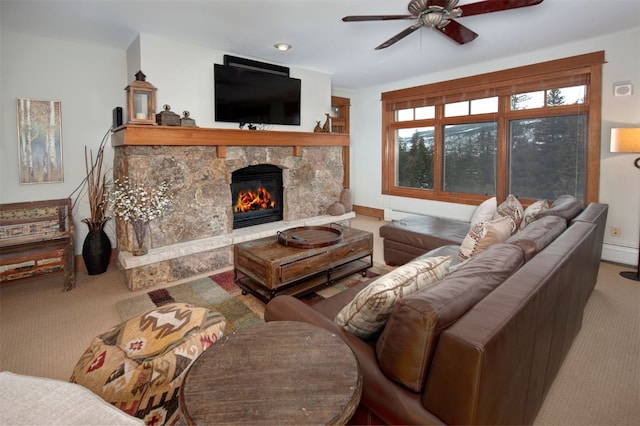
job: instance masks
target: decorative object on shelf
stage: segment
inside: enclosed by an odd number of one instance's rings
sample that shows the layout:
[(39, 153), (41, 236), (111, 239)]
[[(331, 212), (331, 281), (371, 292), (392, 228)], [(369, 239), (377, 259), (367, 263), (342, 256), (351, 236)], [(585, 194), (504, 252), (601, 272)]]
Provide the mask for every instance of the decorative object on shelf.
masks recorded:
[(327, 133), (331, 132), (331, 118), (329, 113), (325, 113), (326, 118), (324, 123), (322, 127), (322, 131)]
[(186, 111), (183, 111), (183, 116), (180, 120), (180, 126), (185, 127), (197, 127), (194, 119), (190, 118), (190, 114), (189, 111), (184, 110)]
[[(251, 123), (240, 122), (239, 124), (239, 128), (243, 130), (246, 125), (248, 129), (249, 130), (258, 130), (258, 126)], [(266, 128), (261, 128), (261, 130), (266, 130)], [(265, 125), (261, 125), (259, 126), (263, 126)]]
[[(638, 128), (612, 128), (611, 133), (610, 152), (640, 153), (640, 127)], [(640, 248), (639, 246), (637, 271), (624, 271), (620, 272), (620, 275), (631, 280), (640, 281)], [(640, 156), (634, 160), (634, 166), (640, 169)]]
[(353, 208), (351, 192), (349, 188), (344, 187), (340, 195), (340, 199), (332, 204), (327, 208), (327, 213), (331, 215), (336, 216), (351, 212)]
[(333, 203), (327, 208), (327, 214), (334, 216), (338, 216), (342, 215), (346, 213), (345, 206), (341, 203), (337, 201)]
[(336, 244), (342, 241), (343, 237), (343, 231), (335, 227), (341, 225), (332, 223), (330, 226), (308, 226), (296, 227), (277, 232), (277, 239), (280, 244), (287, 246), (301, 248), (315, 248), (324, 247)]
[(131, 224), (136, 244), (131, 253), (136, 256), (143, 255), (148, 253), (148, 248), (146, 244), (146, 238), (149, 222), (163, 215), (167, 209), (172, 203), (173, 199), (172, 195), (168, 193), (169, 185), (166, 181), (155, 187), (150, 188), (143, 184), (133, 184), (126, 175), (124, 178), (115, 181), (111, 199), (113, 209), (115, 216)]
[(109, 188), (110, 184), (106, 172), (102, 171), (106, 135), (98, 150), (95, 160), (92, 151), (85, 148), (85, 163), (86, 177), (82, 185), (86, 185), (90, 214), (89, 218), (82, 219), (83, 223), (87, 224), (89, 231), (85, 238), (82, 249), (83, 260), (89, 275), (98, 275), (104, 273), (108, 268), (112, 248), (110, 240), (104, 230), (104, 226), (110, 218), (107, 214), (109, 202)]
[[(112, 249), (112, 245), (108, 236), (105, 232), (103, 228), (96, 230), (89, 230), (89, 231), (85, 238), (82, 249), (82, 256), (88, 275), (98, 275), (106, 272), (108, 268)], [(86, 218), (83, 222), (88, 223)]]
[(316, 121), (316, 125), (313, 132), (330, 133), (331, 131), (331, 117), (329, 113), (325, 113), (326, 118), (324, 123), (321, 127), (320, 125), (320, 121)]
[(344, 187), (342, 191), (341, 192), (340, 198), (340, 202), (345, 208), (345, 212), (351, 212), (353, 209), (352, 195), (350, 190), (348, 187)]
[(181, 124), (179, 115), (171, 111), (170, 105), (167, 104), (163, 105), (163, 111), (157, 114), (156, 115), (156, 122), (158, 125), (171, 126), (180, 126)]
[(137, 78), (124, 89), (127, 91), (128, 123), (135, 124), (147, 124), (156, 125), (156, 88), (146, 81), (146, 76), (142, 71), (138, 71), (135, 76)]

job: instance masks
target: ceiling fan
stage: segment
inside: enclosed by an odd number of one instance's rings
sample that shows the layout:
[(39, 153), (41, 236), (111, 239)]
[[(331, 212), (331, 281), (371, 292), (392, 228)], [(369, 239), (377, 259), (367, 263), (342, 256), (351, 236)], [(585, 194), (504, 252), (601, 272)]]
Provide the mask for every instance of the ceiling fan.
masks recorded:
[(433, 28), (460, 44), (471, 42), (479, 35), (453, 19), (457, 18), (495, 12), (540, 4), (544, 0), (490, 0), (467, 4), (456, 7), (458, 0), (411, 0), (408, 5), (409, 15), (372, 15), (346, 16), (341, 19), (345, 22), (388, 20), (412, 20), (417, 18), (418, 22), (407, 28), (375, 48), (377, 50), (388, 47), (424, 26)]

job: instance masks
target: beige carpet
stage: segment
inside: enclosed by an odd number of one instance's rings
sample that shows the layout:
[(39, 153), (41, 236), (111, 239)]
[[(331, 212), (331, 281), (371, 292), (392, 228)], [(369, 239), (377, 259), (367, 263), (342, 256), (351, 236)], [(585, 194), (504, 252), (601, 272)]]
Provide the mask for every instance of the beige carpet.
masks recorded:
[[(582, 329), (576, 339), (542, 407), (535, 424), (540, 425), (640, 425), (640, 283), (620, 277), (617, 272), (630, 269), (602, 262), (597, 286), (587, 305)], [(62, 275), (55, 275), (22, 281), (18, 284), (0, 285), (0, 370), (66, 380), (70, 375), (76, 362), (93, 337), (121, 321), (116, 306), (116, 302), (146, 293), (149, 289), (132, 292), (125, 286), (122, 273), (112, 267), (107, 273), (92, 277), (79, 273), (77, 289), (70, 292), (62, 292)], [(374, 262), (381, 262), (382, 249), (376, 228), (385, 222), (365, 218), (355, 220), (352, 226), (374, 232)]]
[(586, 306), (582, 328), (571, 348), (536, 420), (536, 424), (559, 425), (640, 425), (640, 283), (620, 277), (618, 272), (629, 269), (607, 263), (601, 263), (598, 283)]

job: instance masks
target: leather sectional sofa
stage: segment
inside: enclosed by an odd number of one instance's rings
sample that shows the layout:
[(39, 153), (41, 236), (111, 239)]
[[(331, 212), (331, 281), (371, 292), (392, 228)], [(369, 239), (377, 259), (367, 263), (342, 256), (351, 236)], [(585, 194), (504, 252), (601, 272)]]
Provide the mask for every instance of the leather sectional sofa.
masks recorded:
[[(311, 306), (289, 296), (277, 296), (265, 308), (265, 321), (296, 320), (316, 324), (341, 337), (357, 356), (363, 377), (363, 392), (359, 406), (351, 420), (352, 424), (529, 424), (533, 422), (555, 377), (581, 326), (584, 308), (596, 283), (608, 206), (593, 202), (585, 208), (573, 197), (562, 197), (538, 218), (504, 242), (494, 244), (465, 262), (451, 268), (451, 272), (436, 284), (403, 297), (396, 302), (381, 333), (370, 340), (359, 338), (337, 325), (333, 318), (365, 287), (377, 279), (370, 280)], [(456, 256), (459, 245), (445, 244), (423, 254), (422, 258), (444, 255)]]

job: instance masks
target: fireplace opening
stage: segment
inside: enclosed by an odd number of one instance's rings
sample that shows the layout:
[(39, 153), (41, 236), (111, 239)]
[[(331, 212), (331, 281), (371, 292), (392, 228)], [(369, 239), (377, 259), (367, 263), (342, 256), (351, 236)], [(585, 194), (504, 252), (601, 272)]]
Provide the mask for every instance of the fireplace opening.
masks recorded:
[(266, 164), (250, 166), (232, 172), (231, 195), (232, 193), (233, 229), (255, 225), (283, 220), (283, 194), (282, 171), (279, 167)]

